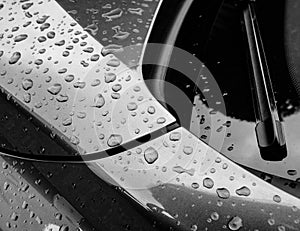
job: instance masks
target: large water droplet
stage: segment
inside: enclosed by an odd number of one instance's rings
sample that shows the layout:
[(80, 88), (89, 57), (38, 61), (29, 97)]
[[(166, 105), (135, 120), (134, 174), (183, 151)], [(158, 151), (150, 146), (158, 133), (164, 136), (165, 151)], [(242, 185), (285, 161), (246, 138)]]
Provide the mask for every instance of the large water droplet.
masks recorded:
[(240, 196), (249, 196), (251, 193), (250, 189), (248, 187), (244, 186), (236, 190), (236, 194)]
[(240, 229), (243, 225), (242, 223), (242, 219), (240, 217), (236, 216), (234, 217), (229, 221), (228, 226), (229, 229), (235, 231)]
[(129, 111), (133, 111), (137, 109), (138, 106), (137, 105), (135, 102), (131, 102), (127, 104), (127, 108)]
[(214, 181), (210, 178), (204, 178), (203, 181), (203, 186), (210, 189), (214, 186)]
[(184, 146), (183, 148), (183, 152), (187, 155), (189, 155), (193, 153), (193, 148), (190, 146)]
[(112, 73), (105, 73), (105, 77), (104, 75), (105, 79), (105, 82), (108, 83), (112, 82), (116, 80), (116, 74)]
[(218, 188), (216, 191), (218, 196), (223, 199), (228, 199), (230, 196), (230, 191), (229, 193), (228, 189), (224, 188)]
[(281, 201), (281, 197), (278, 195), (274, 195), (273, 198), (274, 201), (278, 203), (282, 202)]
[(22, 34), (15, 36), (14, 41), (16, 42), (20, 42), (26, 39), (28, 36), (27, 34)]
[(110, 135), (110, 136), (107, 141), (107, 145), (110, 147), (114, 147), (117, 146), (121, 144), (123, 140), (122, 136), (118, 134), (114, 134)]
[(169, 139), (172, 141), (179, 141), (181, 138), (181, 133), (179, 132), (173, 132), (169, 135)]
[(33, 81), (30, 79), (24, 79), (22, 82), (22, 86), (24, 90), (27, 90), (31, 89), (33, 85)]
[(114, 19), (121, 17), (123, 12), (120, 8), (115, 8), (117, 9), (114, 9), (106, 13), (102, 14), (102, 18), (103, 16), (106, 20), (107, 21), (112, 21)]
[(70, 117), (66, 118), (62, 121), (63, 126), (70, 126), (72, 123), (72, 118)]
[(19, 52), (14, 52), (10, 58), (9, 60), (9, 64), (14, 64), (18, 62), (21, 57), (21, 53)]
[(94, 99), (94, 107), (100, 108), (104, 106), (105, 102), (105, 99), (102, 94), (97, 94)]
[(118, 52), (122, 52), (124, 50), (122, 46), (120, 45), (112, 44), (110, 44), (102, 48), (101, 53), (104, 57), (105, 56), (109, 54), (113, 54)]
[(114, 67), (118, 67), (120, 65), (120, 61), (117, 59), (112, 59), (107, 62), (107, 66)]
[(61, 90), (62, 89), (62, 85), (58, 83), (56, 83), (54, 84), (47, 89), (47, 91), (53, 95), (57, 95)]
[(64, 78), (66, 82), (72, 82), (74, 79), (75, 78), (74, 75), (70, 74), (68, 76), (67, 74)]
[(144, 158), (148, 164), (153, 164), (158, 158), (158, 152), (152, 147), (147, 147), (149, 148), (145, 149), (144, 154)]

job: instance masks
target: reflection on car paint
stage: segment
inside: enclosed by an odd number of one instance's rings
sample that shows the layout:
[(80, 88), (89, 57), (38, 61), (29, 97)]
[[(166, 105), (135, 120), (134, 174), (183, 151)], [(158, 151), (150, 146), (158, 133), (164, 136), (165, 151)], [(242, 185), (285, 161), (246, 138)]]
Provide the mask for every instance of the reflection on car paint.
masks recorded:
[[(69, 16), (53, 1), (31, 5), (24, 14), (22, 10), (22, 4), (5, 4), (2, 11), (9, 16), (10, 12), (14, 12), (14, 17), (7, 17), (1, 20), (3, 31), (3, 53), (0, 59), (2, 67), (2, 78), (1, 82), (2, 90), (11, 95), (28, 110), (51, 128), (58, 135), (81, 153), (89, 153), (103, 151), (112, 147), (135, 139), (174, 122), (173, 118), (151, 95), (143, 83), (139, 69), (133, 69), (118, 61), (111, 53), (116, 50), (101, 45), (90, 36)], [(30, 26), (19, 25), (18, 30), (12, 32), (8, 31), (17, 22), (24, 24), (24, 20), (31, 22)], [(145, 113), (148, 107), (155, 107), (155, 114)], [(62, 56), (65, 51), (72, 52), (71, 56)], [(40, 28), (46, 23), (50, 23), (49, 28)], [(26, 34), (23, 38), (20, 42), (20, 35)]]
[[(183, 229), (202, 230), (218, 230), (223, 228), (233, 230), (268, 230), (272, 229), (285, 230), (299, 230), (299, 203), (298, 199), (282, 191), (254, 176), (214, 150), (183, 128), (178, 128), (171, 132), (128, 151), (88, 164), (99, 177), (99, 166), (112, 177), (109, 183), (119, 185), (133, 198), (146, 208), (154, 213), (158, 213), (165, 219)], [(152, 162), (147, 162), (149, 149), (156, 153)]]

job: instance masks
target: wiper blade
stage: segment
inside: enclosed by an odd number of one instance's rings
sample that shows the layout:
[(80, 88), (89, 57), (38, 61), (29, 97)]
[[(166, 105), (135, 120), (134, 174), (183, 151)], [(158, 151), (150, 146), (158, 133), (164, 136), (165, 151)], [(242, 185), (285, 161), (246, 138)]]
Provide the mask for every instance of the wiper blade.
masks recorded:
[(246, 30), (250, 54), (252, 69), (251, 81), (253, 89), (253, 93), (256, 111), (256, 118), (257, 122), (255, 130), (261, 156), (264, 160), (273, 161), (282, 161), (287, 155), (287, 149), (282, 125), (279, 119), (277, 110), (269, 72), (261, 38), (258, 25), (253, 2), (249, 2), (243, 12), (243, 18)]

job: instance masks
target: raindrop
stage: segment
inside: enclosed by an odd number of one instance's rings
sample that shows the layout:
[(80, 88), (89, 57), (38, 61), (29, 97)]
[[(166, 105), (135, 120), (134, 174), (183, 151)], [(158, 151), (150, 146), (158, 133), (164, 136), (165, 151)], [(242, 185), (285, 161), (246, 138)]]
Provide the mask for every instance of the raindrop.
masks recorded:
[(127, 108), (129, 111), (133, 111), (137, 109), (138, 107), (136, 103), (135, 102), (131, 102), (127, 104)]
[(210, 178), (204, 178), (203, 181), (203, 186), (210, 189), (214, 186), (214, 181)]
[(14, 64), (18, 62), (21, 57), (21, 53), (19, 52), (14, 52), (10, 58), (9, 60), (9, 64)]
[(59, 102), (64, 102), (68, 101), (69, 97), (67, 95), (63, 94), (59, 94), (59, 96), (55, 99)]
[(169, 139), (172, 141), (179, 141), (181, 138), (181, 133), (177, 132), (173, 132), (169, 135)]
[(80, 141), (78, 137), (74, 135), (72, 137), (71, 135), (70, 141), (72, 144), (77, 145), (81, 142)]
[(219, 218), (219, 214), (217, 212), (213, 212), (210, 217), (211, 217), (212, 220), (217, 221)]
[(79, 82), (75, 82), (73, 85), (74, 89), (75, 88), (83, 89), (86, 85), (86, 83), (81, 81), (77, 81)]
[(121, 90), (122, 89), (122, 85), (120, 84), (116, 84), (112, 86), (112, 90), (115, 92), (117, 92)]
[(183, 152), (187, 155), (189, 155), (193, 153), (193, 148), (190, 146), (184, 146), (183, 148)]
[(100, 79), (95, 79), (91, 82), (91, 86), (94, 87), (95, 87), (101, 84), (101, 83)]
[(54, 84), (47, 89), (47, 91), (53, 95), (57, 95), (61, 90), (62, 89), (62, 85), (58, 83), (56, 83)]
[(101, 51), (101, 53), (104, 57), (105, 56), (109, 54), (113, 54), (118, 52), (122, 52), (123, 51), (123, 47), (120, 45), (113, 44), (109, 44), (109, 45), (103, 47)]
[(281, 197), (278, 195), (274, 195), (273, 198), (274, 201), (278, 203), (282, 202), (281, 201)]
[(21, 35), (17, 35), (14, 39), (15, 42), (20, 42), (24, 40), (29, 36), (25, 34), (19, 34)]
[(113, 73), (105, 73), (105, 77), (104, 75), (105, 79), (105, 82), (108, 83), (112, 82), (116, 80), (116, 75)]
[(39, 42), (41, 43), (46, 41), (47, 40), (45, 36), (39, 36), (38, 39)]
[(166, 119), (163, 117), (159, 117), (156, 122), (158, 123), (156, 124), (162, 124), (166, 122)]
[(223, 199), (228, 199), (230, 196), (230, 191), (229, 193), (228, 189), (224, 188), (218, 188), (216, 191), (218, 196)]
[(74, 79), (75, 78), (74, 75), (70, 74), (68, 76), (67, 74), (64, 78), (66, 82), (72, 82)]
[(62, 125), (65, 126), (70, 126), (72, 123), (72, 118), (71, 117), (67, 117), (69, 118), (65, 118), (62, 122)]
[(94, 99), (94, 107), (100, 108), (104, 106), (105, 102), (105, 99), (102, 94), (98, 94)]
[(25, 94), (24, 92), (23, 99), (25, 103), (30, 103), (31, 101), (31, 94), (26, 92)]
[(27, 91), (28, 90), (32, 88), (33, 86), (33, 81), (30, 79), (25, 79), (22, 81), (22, 85), (23, 89)]
[(118, 67), (120, 65), (120, 61), (117, 59), (112, 59), (107, 62), (107, 66), (114, 67)]
[(156, 111), (154, 106), (149, 106), (147, 110), (148, 113), (150, 114), (154, 114), (155, 112)]
[(47, 33), (47, 36), (49, 39), (53, 39), (55, 36), (55, 32), (53, 31), (51, 31)]
[(193, 189), (198, 189), (199, 188), (199, 184), (195, 182), (193, 182), (191, 186), (192, 186)]
[(114, 147), (120, 145), (122, 143), (123, 139), (121, 135), (117, 134), (111, 134), (107, 141), (107, 145), (110, 147)]
[(120, 8), (115, 8), (117, 9), (114, 9), (106, 13), (102, 14), (102, 18), (103, 16), (106, 20), (107, 21), (112, 21), (114, 19), (121, 17), (123, 12)]
[(147, 147), (149, 148), (145, 149), (144, 153), (144, 157), (147, 163), (149, 164), (153, 164), (158, 158), (158, 152), (152, 147)]
[(287, 171), (288, 175), (292, 176), (297, 175), (297, 170), (289, 170)]
[(240, 217), (236, 216), (234, 217), (229, 221), (228, 226), (229, 229), (235, 231), (240, 229), (243, 225), (242, 223), (242, 219)]
[(95, 54), (91, 56), (90, 60), (94, 62), (99, 60), (100, 56), (99, 54)]
[(28, 2), (30, 3), (26, 3), (22, 5), (22, 9), (25, 10), (29, 9), (33, 4), (34, 3)]
[(236, 190), (236, 194), (240, 196), (249, 196), (251, 193), (250, 189), (248, 187), (244, 186)]

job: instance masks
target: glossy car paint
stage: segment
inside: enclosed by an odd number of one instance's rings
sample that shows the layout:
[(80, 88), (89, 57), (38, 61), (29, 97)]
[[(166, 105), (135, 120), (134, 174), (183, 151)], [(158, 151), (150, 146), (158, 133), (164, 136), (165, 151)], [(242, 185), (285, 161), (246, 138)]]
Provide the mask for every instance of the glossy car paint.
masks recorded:
[[(88, 164), (97, 175), (107, 180), (111, 183), (119, 185), (124, 193), (129, 195), (137, 202), (156, 216), (172, 226), (182, 229), (202, 230), (207, 229), (228, 228), (234, 230), (259, 228), (263, 230), (268, 230), (272, 228), (298, 230), (298, 218), (297, 199), (257, 178), (222, 156), (181, 127), (160, 137), (129, 151)], [(147, 155), (150, 147), (150, 160), (155, 161), (149, 165)], [(135, 72), (137, 78), (141, 78), (141, 72)], [(249, 210), (260, 212), (249, 215)], [(195, 213), (190, 211), (195, 207)], [(194, 202), (201, 200), (200, 204)], [(167, 161), (168, 167), (164, 166)], [(179, 198), (180, 203), (176, 203)], [(232, 208), (237, 208), (233, 212)], [(106, 178), (109, 174), (110, 179)]]

